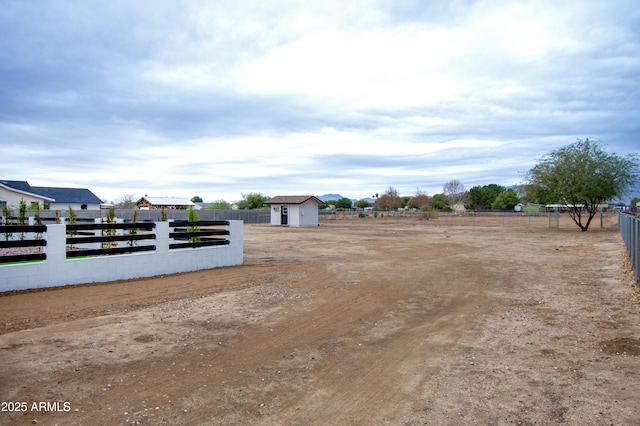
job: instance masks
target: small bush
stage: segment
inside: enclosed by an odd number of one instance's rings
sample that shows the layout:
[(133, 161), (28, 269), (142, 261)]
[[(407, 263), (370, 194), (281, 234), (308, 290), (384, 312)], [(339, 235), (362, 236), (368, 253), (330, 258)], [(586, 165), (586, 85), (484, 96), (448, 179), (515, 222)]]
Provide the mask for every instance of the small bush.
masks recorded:
[[(197, 213), (193, 210), (192, 206), (189, 206), (188, 221), (189, 222), (195, 222), (199, 221), (199, 218)], [(200, 236), (192, 236), (190, 237), (189, 238), (189, 242), (193, 243), (202, 241)], [(188, 233), (189, 232), (199, 232), (200, 228), (196, 226), (191, 226), (187, 228)]]
[[(136, 223), (137, 222), (138, 214), (138, 209), (134, 208), (132, 215), (132, 223)], [(127, 231), (129, 235), (133, 235), (137, 234), (138, 229), (136, 228), (129, 228)], [(136, 245), (136, 241), (132, 239), (132, 240), (128, 241), (128, 246), (132, 247)]]

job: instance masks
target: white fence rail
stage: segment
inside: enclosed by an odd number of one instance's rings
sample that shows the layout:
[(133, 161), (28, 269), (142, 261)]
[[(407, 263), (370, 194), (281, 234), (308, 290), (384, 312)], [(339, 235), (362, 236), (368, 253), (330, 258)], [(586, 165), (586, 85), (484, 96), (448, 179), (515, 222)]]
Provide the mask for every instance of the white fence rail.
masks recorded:
[(180, 242), (171, 237), (171, 222), (156, 222), (154, 230), (155, 236), (155, 250), (141, 252), (103, 256), (91, 256), (84, 258), (69, 258), (67, 252), (67, 230), (64, 224), (47, 225), (42, 237), (47, 241), (43, 248), (46, 256), (45, 260), (13, 264), (0, 264), (0, 292), (15, 290), (49, 287), (145, 277), (214, 268), (224, 266), (238, 265), (243, 263), (243, 221), (228, 221), (226, 238), (229, 244), (191, 248), (170, 248)]

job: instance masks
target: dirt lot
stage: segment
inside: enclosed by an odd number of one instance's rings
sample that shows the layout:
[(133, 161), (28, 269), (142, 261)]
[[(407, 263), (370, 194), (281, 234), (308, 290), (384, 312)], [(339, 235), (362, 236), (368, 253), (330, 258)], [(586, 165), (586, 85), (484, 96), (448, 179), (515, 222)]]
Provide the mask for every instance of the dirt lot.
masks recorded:
[(484, 226), (480, 218), (471, 226), (440, 221), (367, 219), (324, 221), (320, 227), (303, 229), (245, 225), (245, 262), (242, 266), (113, 283), (0, 296), (0, 374), (1, 424), (220, 424), (315, 425), (522, 424), (621, 425), (640, 424), (640, 306), (625, 265), (625, 252), (617, 230), (612, 227), (581, 233), (577, 227)]

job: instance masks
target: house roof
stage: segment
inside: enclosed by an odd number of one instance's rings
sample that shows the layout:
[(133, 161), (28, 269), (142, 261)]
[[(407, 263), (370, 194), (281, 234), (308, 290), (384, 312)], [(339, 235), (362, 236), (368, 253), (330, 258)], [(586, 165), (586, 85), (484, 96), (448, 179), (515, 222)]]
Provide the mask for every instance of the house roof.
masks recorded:
[(141, 198), (135, 203), (137, 204), (143, 200), (145, 200), (149, 203), (153, 205), (164, 206), (184, 205), (189, 206), (189, 205), (194, 206), (195, 204), (186, 198), (164, 197), (150, 197), (146, 196)]
[(28, 183), (27, 181), (22, 181), (4, 180), (0, 180), (0, 184), (7, 187), (21, 191), (26, 192), (31, 192), (31, 187)]
[(101, 204), (102, 200), (99, 198), (88, 189), (78, 188), (68, 188), (46, 187), (32, 187), (32, 190), (36, 193), (54, 199), (56, 203), (73, 203), (96, 204)]
[(48, 201), (56, 201), (50, 197), (43, 194), (37, 193), (34, 188), (29, 185), (26, 181), (0, 180), (0, 186), (12, 191), (21, 193)]
[(26, 181), (0, 180), (0, 185), (10, 189), (30, 195), (42, 198), (47, 201), (59, 203), (72, 203), (101, 204), (102, 202), (99, 198), (88, 189), (80, 188), (68, 188), (46, 187), (40, 187), (32, 186)]
[(298, 195), (296, 196), (277, 196), (268, 200), (263, 203), (266, 204), (301, 204), (309, 200), (313, 200), (320, 204), (324, 202), (312, 195)]

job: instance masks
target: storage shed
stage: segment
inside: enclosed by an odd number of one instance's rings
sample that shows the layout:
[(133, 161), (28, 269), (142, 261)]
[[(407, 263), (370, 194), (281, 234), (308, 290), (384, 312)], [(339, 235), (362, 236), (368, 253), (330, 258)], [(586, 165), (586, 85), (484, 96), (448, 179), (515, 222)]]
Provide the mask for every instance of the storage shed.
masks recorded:
[(302, 195), (300, 196), (277, 196), (268, 200), (264, 204), (270, 205), (270, 211), (271, 225), (279, 225), (297, 227), (314, 226), (318, 226), (318, 206), (324, 202), (312, 195)]

